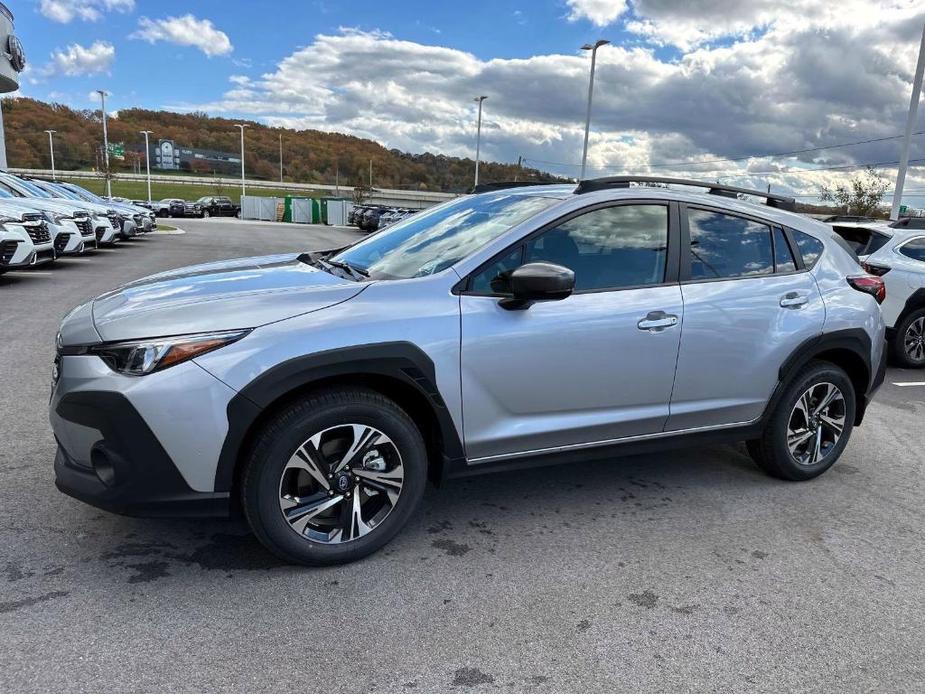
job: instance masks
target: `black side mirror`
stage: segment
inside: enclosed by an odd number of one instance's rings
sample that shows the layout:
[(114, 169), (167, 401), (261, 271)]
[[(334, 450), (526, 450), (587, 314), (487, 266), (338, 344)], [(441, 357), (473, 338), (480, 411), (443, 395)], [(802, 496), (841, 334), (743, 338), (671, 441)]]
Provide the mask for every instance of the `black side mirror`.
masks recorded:
[(539, 301), (553, 301), (565, 299), (572, 294), (575, 284), (575, 273), (564, 266), (543, 262), (524, 264), (511, 272), (509, 279), (510, 290), (514, 296), (500, 300), (499, 305), (508, 310), (522, 310)]

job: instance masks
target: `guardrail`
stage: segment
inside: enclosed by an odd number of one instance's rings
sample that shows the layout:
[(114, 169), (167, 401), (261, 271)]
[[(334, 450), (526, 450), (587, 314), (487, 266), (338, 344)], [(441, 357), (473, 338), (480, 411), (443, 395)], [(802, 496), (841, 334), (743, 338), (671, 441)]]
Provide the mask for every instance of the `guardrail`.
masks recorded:
[[(454, 194), (429, 191), (418, 191), (376, 188), (366, 201), (371, 203), (392, 206), (422, 209), (456, 197)], [(293, 193), (324, 192), (334, 196), (351, 198), (353, 187), (310, 183), (277, 182), (262, 180), (246, 179), (245, 184), (248, 189), (268, 189), (293, 191)], [(241, 178), (152, 174), (151, 182), (183, 185), (216, 186), (235, 189), (241, 184)], [(96, 172), (88, 171), (72, 171), (56, 170), (55, 175), (68, 178), (101, 180), (101, 176)], [(8, 171), (13, 173), (39, 177), (52, 177), (52, 170), (13, 168)], [(146, 174), (118, 173), (113, 175), (113, 180), (136, 181), (143, 182), (147, 180)]]

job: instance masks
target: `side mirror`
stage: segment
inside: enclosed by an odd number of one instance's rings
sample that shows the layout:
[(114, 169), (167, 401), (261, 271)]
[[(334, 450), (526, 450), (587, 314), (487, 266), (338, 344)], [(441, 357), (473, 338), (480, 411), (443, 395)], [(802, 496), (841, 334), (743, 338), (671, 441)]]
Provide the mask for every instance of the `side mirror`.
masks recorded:
[(513, 296), (500, 300), (499, 305), (506, 310), (522, 310), (539, 301), (553, 301), (565, 299), (572, 294), (575, 284), (575, 273), (564, 266), (543, 262), (524, 264), (510, 273), (509, 284)]

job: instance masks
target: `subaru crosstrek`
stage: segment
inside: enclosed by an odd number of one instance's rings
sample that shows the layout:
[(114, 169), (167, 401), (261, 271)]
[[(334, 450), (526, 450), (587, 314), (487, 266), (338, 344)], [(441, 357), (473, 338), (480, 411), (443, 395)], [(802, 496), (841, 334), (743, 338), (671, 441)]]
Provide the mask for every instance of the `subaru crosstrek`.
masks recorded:
[[(707, 442), (746, 441), (751, 456), (769, 474), (792, 481), (814, 478), (836, 463), (884, 375), (883, 280), (865, 273), (827, 225), (787, 211), (792, 199), (689, 181), (686, 189), (640, 185), (652, 179), (620, 177), (564, 186), (509, 187), (461, 197), (418, 214), (344, 249), (217, 262), (161, 273), (125, 285), (75, 309), (63, 320), (58, 337), (50, 417), (57, 440), (56, 481), (59, 490), (100, 508), (133, 515), (222, 515), (242, 509), (255, 534), (269, 549), (292, 563), (327, 564), (353, 560), (377, 550), (398, 532), (419, 505), (428, 478), (438, 480), (505, 468)], [(765, 205), (736, 198), (746, 193), (763, 198)]]

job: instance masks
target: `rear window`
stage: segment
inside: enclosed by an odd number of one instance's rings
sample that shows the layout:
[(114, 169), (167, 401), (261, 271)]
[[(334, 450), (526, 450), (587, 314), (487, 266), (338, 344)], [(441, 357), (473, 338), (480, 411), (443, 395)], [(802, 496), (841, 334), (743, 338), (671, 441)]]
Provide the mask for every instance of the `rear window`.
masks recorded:
[(813, 267), (821, 255), (824, 249), (824, 244), (813, 236), (797, 230), (793, 230), (793, 237), (796, 243), (804, 264), (805, 268), (809, 269)]
[(690, 235), (690, 275), (692, 280), (742, 277), (771, 274), (774, 270), (771, 230), (768, 226), (739, 217), (706, 210), (689, 209), (688, 216)]
[(858, 255), (869, 255), (874, 253), (885, 245), (890, 240), (889, 236), (871, 229), (860, 227), (849, 227), (833, 225), (833, 229), (841, 238), (845, 240), (852, 249)]

